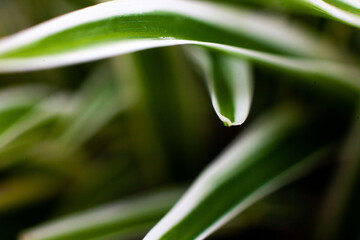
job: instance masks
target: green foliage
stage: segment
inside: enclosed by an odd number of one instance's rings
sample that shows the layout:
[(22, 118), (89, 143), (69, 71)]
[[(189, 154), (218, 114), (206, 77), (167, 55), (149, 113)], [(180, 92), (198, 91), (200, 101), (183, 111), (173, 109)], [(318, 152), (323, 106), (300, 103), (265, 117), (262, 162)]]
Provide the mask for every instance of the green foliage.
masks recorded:
[[(360, 70), (358, 56), (360, 52), (360, 4), (355, 0), (230, 0), (226, 1), (150, 0), (124, 0), (96, 2), (89, 0), (46, 1), (2, 0), (0, 14), (0, 136), (0, 238), (29, 240), (112, 239), (194, 239), (231, 237), (249, 239), (272, 235), (287, 239), (355, 239), (358, 235), (358, 221), (359, 121)], [(293, 206), (285, 211), (278, 206), (292, 203), (290, 196), (298, 196)], [(290, 209), (296, 209), (298, 222), (290, 222)], [(156, 189), (175, 185), (175, 190), (165, 190), (159, 193)], [(176, 186), (191, 183), (185, 192)]]

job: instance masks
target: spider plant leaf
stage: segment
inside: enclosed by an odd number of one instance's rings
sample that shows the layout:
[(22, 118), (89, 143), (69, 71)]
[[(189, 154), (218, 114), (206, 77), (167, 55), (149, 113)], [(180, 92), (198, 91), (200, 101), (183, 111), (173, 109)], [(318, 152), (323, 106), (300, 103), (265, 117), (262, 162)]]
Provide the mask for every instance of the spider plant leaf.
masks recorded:
[(0, 135), (0, 149), (2, 149), (14, 141), (23, 134), (36, 127), (39, 126), (47, 121), (68, 113), (69, 109), (66, 105), (67, 95), (65, 94), (56, 94), (48, 97), (44, 99), (38, 103), (18, 119), (10, 126), (4, 131)]
[(0, 93), (0, 134), (8, 128), (18, 119), (28, 111), (42, 99), (51, 93), (51, 88), (45, 86), (37, 85), (23, 85), (21, 86), (12, 87), (4, 88)]
[(205, 51), (199, 48), (190, 47), (186, 50), (188, 54), (199, 67), (202, 71), (206, 78), (207, 85), (209, 90), (213, 106), (217, 115), (223, 122), (225, 126), (239, 125), (243, 123), (249, 114), (252, 96), (252, 75), (249, 62), (217, 51)]
[(260, 6), (272, 7), (276, 6), (281, 9), (289, 10), (293, 12), (298, 12), (302, 14), (310, 14), (330, 18), (355, 27), (360, 28), (360, 2), (357, 0), (264, 0), (251, 0), (253, 1), (245, 0), (228, 0), (231, 2), (236, 2), (240, 4), (249, 2), (252, 4), (256, 4)]
[(246, 133), (232, 143), (230, 147), (223, 152), (199, 177), (172, 209), (146, 236), (144, 240), (167, 239), (203, 239), (212, 233), (249, 206), (282, 186), (299, 177), (318, 164), (324, 153), (324, 147), (329, 139), (315, 140), (311, 132), (312, 128), (308, 129), (308, 134), (304, 134), (304, 128), (300, 129), (303, 138), (296, 137), (295, 130), (303, 119), (298, 113), (286, 108), (271, 113), (248, 129)]
[(21, 235), (20, 239), (25, 240), (64, 240), (115, 239), (122, 239), (138, 237), (147, 232), (151, 227), (154, 224), (163, 216), (180, 197), (183, 192), (183, 189), (173, 189), (142, 196), (113, 203), (90, 210), (56, 220), (26, 231)]
[(339, 59), (338, 53), (334, 51), (334, 47), (316, 36), (293, 25), (286, 25), (283, 20), (272, 16), (262, 15), (258, 13), (212, 3), (189, 1), (171, 1), (155, 0), (150, 2), (142, 0), (125, 0), (123, 1), (111, 1), (65, 15), (1, 40), (0, 45), (0, 72), (9, 72), (26, 71), (50, 68), (90, 61), (150, 48), (189, 44), (212, 48), (289, 72), (294, 74), (340, 82), (359, 90), (359, 70), (351, 65), (322, 59)]
[(3, 88), (0, 92), (0, 112), (15, 108), (27, 106), (33, 106), (33, 104), (37, 102), (47, 95), (51, 93), (51, 88), (43, 85), (31, 84), (33, 85), (24, 85), (12, 87)]
[(108, 68), (102, 66), (93, 72), (91, 76), (74, 96), (72, 102), (68, 103), (74, 105), (73, 110), (65, 124), (67, 126), (59, 126), (62, 128), (60, 136), (58, 136), (56, 140), (60, 147), (63, 154), (68, 154), (75, 150), (95, 134), (117, 114), (123, 110), (129, 105), (125, 99), (120, 97), (118, 93), (118, 86), (116, 85), (111, 72)]
[(155, 0), (150, 2), (142, 0), (111, 1), (71, 13), (57, 18), (4, 39), (0, 43), (0, 72), (10, 72), (42, 69), (84, 62), (149, 48), (182, 44), (190, 44), (215, 43), (278, 53), (301, 56), (326, 57), (337, 55), (333, 50), (332, 46), (318, 36), (293, 25), (285, 24), (282, 18), (264, 15), (244, 9), (237, 9), (212, 3), (175, 0), (171, 1)]
[(302, 0), (304, 3), (301, 4), (306, 4), (312, 8), (329, 17), (335, 19), (344, 23), (355, 27), (360, 28), (360, 2), (357, 0)]
[[(137, 148), (142, 147), (144, 143), (143, 139), (148, 139), (147, 148), (139, 152), (139, 156), (146, 156), (145, 161), (141, 161), (142, 174), (148, 181), (153, 183), (169, 176), (181, 177), (189, 173), (179, 172), (179, 168), (185, 169), (193, 165), (193, 163), (198, 157), (193, 156), (195, 151), (200, 155), (204, 153), (205, 149), (201, 149), (198, 144), (204, 136), (201, 132), (205, 124), (202, 122), (204, 103), (199, 98), (201, 93), (193, 88), (195, 80), (190, 68), (186, 64), (186, 60), (181, 51), (183, 49), (176, 47), (164, 49), (151, 49), (129, 55), (133, 57), (133, 65), (135, 69), (130, 80), (138, 86), (139, 98), (137, 109), (140, 110), (136, 117), (141, 121), (141, 125), (137, 121), (133, 121), (135, 125), (132, 135), (136, 136)], [(154, 164), (158, 167), (151, 172), (147, 170)], [(150, 130), (155, 128), (155, 132)], [(170, 163), (167, 159), (171, 159)]]

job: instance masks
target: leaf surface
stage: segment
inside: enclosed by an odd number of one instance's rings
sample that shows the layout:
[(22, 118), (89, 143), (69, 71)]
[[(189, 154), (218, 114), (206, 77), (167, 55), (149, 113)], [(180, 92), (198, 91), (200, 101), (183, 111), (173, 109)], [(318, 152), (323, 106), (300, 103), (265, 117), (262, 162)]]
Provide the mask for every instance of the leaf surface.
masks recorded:
[(149, 229), (154, 222), (158, 220), (174, 203), (180, 196), (183, 191), (179, 188), (142, 196), (134, 197), (134, 198), (113, 203), (90, 210), (59, 219), (52, 222), (46, 223), (41, 226), (30, 229), (22, 234), (21, 239), (26, 240), (76, 240), (103, 239), (119, 239), (137, 237)]
[(297, 129), (303, 120), (298, 113), (286, 108), (271, 113), (256, 123), (237, 139), (206, 169), (202, 173), (185, 194), (160, 222), (146, 235), (145, 240), (166, 239), (180, 239), (185, 240), (205, 238), (252, 204), (291, 181), (301, 176), (318, 164), (324, 153), (324, 147), (330, 139), (315, 139), (310, 128), (306, 134), (303, 128), (300, 134), (303, 138), (298, 137)]
[(251, 67), (248, 61), (215, 51), (206, 51), (193, 47), (189, 47), (187, 50), (188, 54), (199, 67), (205, 76), (213, 106), (218, 116), (226, 126), (239, 125), (245, 121), (249, 113), (252, 99), (252, 76)]

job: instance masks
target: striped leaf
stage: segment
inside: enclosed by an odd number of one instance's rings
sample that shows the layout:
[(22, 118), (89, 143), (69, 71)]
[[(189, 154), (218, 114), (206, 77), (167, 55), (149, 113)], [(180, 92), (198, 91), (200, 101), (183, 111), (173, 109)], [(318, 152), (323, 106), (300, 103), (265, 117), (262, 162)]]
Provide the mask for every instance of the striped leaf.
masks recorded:
[(206, 78), (213, 106), (218, 116), (226, 126), (239, 125), (243, 123), (249, 114), (252, 96), (252, 75), (250, 65), (247, 61), (214, 51), (202, 51), (200, 48), (188, 48), (188, 53), (197, 65), (199, 66)]
[(114, 79), (111, 69), (102, 66), (97, 69), (95, 69), (89, 78), (85, 81), (83, 86), (74, 95), (69, 105), (74, 106), (70, 116), (68, 118), (65, 126), (59, 126), (62, 128), (60, 136), (56, 136), (56, 140), (60, 147), (60, 151), (64, 154), (68, 154), (76, 150), (80, 146), (94, 135), (112, 119), (118, 114), (128, 107), (129, 103), (123, 96), (119, 96), (118, 87)]
[(21, 86), (4, 88), (0, 93), (0, 133), (2, 133), (8, 129), (15, 122), (35, 105), (45, 97), (51, 93), (51, 89), (45, 86), (35, 85), (25, 85)]
[(130, 199), (124, 200), (84, 212), (62, 218), (28, 230), (23, 233), (20, 239), (27, 240), (62, 240), (117, 239), (132, 239), (140, 236), (150, 229), (153, 224), (161, 218), (181, 195), (182, 190), (176, 189), (166, 191), (149, 195), (145, 195)]
[(360, 2), (357, 0), (302, 0), (306, 4), (323, 14), (327, 15), (327, 16), (338, 20), (346, 24), (348, 24), (358, 28), (360, 28)]
[(323, 150), (317, 151), (325, 146), (329, 139), (315, 139), (312, 134), (312, 128), (307, 130), (301, 129), (302, 138), (298, 137), (296, 129), (303, 120), (299, 114), (286, 108), (271, 113), (254, 125), (219, 156), (199, 177), (185, 194), (170, 211), (146, 236), (144, 240), (171, 239), (189, 240), (194, 239), (203, 239), (208, 236), (242, 211), (260, 199), (289, 182), (297, 178), (319, 163), (319, 159), (323, 156)]
[(30, 130), (52, 119), (56, 118), (69, 112), (70, 108), (66, 106), (66, 102), (67, 98), (66, 94), (54, 94), (38, 103), (27, 112), (23, 115), (3, 132), (0, 136), (0, 150), (6, 146), (11, 143), (15, 140), (20, 136)]
[(274, 7), (275, 5), (279, 10), (284, 8), (287, 10), (298, 12), (302, 14), (308, 14), (322, 16), (330, 18), (358, 28), (360, 28), (360, 2), (357, 0), (227, 0), (230, 2), (245, 3), (249, 3), (256, 4), (260, 6)]
[(135, 0), (124, 0), (107, 2), (62, 16), (4, 39), (0, 40), (0, 72), (11, 72), (35, 70), (56, 67), (104, 58), (149, 48), (188, 44), (198, 45), (219, 50), (240, 57), (299, 75), (344, 83), (359, 90), (359, 69), (350, 65), (321, 59), (328, 58), (334, 59), (339, 57), (334, 48), (317, 36), (293, 25), (284, 24), (283, 20), (273, 16), (268, 16), (242, 9), (232, 8), (212, 3), (175, 0), (171, 1), (155, 0), (151, 1)]

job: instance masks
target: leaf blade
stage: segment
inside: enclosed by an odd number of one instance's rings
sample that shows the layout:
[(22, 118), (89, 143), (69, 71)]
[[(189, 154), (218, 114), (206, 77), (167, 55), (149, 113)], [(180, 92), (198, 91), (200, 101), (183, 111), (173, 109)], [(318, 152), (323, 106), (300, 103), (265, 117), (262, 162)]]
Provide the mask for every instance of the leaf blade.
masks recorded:
[(234, 126), (242, 124), (246, 119), (249, 113), (252, 99), (252, 75), (249, 62), (248, 61), (215, 51), (204, 51), (198, 48), (191, 47), (187, 48), (187, 53), (202, 71), (205, 76), (212, 103), (215, 111), (218, 116), (223, 122), (225, 126)]
[(148, 230), (153, 222), (159, 219), (173, 204), (180, 196), (183, 190), (179, 189), (170, 189), (170, 190), (154, 193), (109, 204), (79, 213), (68, 216), (42, 225), (26, 231), (21, 235), (20, 239), (33, 240), (50, 240), (61, 239), (65, 240), (76, 239), (100, 239), (109, 235), (113, 234), (118, 237), (130, 235), (131, 236), (138, 236), (140, 232)]
[[(306, 147), (299, 147), (298, 137), (290, 138), (288, 134), (296, 128), (296, 121), (301, 121), (297, 114), (284, 111), (270, 116), (255, 126), (241, 138), (237, 139), (211, 166), (206, 169), (173, 208), (146, 236), (144, 240), (163, 239), (203, 239), (219, 228), (237, 214), (258, 200), (292, 180), (298, 177), (319, 163), (319, 154), (322, 158), (323, 151), (316, 152), (323, 147), (323, 143), (311, 144)], [(284, 148), (285, 143), (289, 144)], [(311, 139), (311, 133), (308, 138)]]
[[(18, 63), (15, 59), (30, 58), (34, 58), (33, 62), (28, 62), (30, 70), (40, 64), (43, 68), (54, 67), (50, 55), (58, 55), (56, 66), (60, 66), (85, 61), (84, 59), (93, 60), (142, 49), (179, 44), (187, 44), (186, 40), (200, 42), (210, 42), (268, 51), (286, 53), (293, 55), (310, 56), (328, 56), (334, 53), (329, 45), (323, 41), (319, 41), (318, 37), (300, 28), (295, 28), (282, 23), (281, 18), (263, 15), (246, 10), (235, 10), (225, 6), (203, 2), (179, 1), (154, 1), (150, 3), (146, 1), (112, 1), (74, 12), (54, 19), (4, 39), (0, 43), (0, 54), (2, 70), (16, 71), (15, 67)], [(82, 58), (77, 55), (85, 54), (80, 50), (87, 46), (94, 49), (100, 45), (112, 44), (123, 40), (126, 46), (114, 51), (101, 54), (88, 50), (86, 56)], [(144, 42), (137, 44), (133, 39), (166, 40), (162, 42), (155, 42), (151, 44)], [(78, 52), (74, 55), (58, 54), (70, 51)], [(169, 40), (185, 40), (178, 42), (169, 42)], [(79, 59), (71, 60), (76, 55)], [(25, 65), (21, 69), (26, 70)], [(270, 25), (272, 30), (268, 31)], [(23, 59), (23, 63), (27, 62)]]

